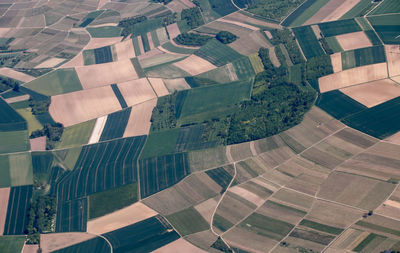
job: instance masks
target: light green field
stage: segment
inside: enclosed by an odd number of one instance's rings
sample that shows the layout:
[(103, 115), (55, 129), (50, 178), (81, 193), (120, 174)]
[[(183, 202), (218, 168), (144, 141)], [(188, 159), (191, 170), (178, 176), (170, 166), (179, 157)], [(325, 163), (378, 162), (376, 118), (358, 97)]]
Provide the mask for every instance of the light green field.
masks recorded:
[(326, 4), (331, 0), (317, 0), (290, 24), (291, 27), (299, 26), (301, 25), (313, 16), (319, 10)]
[(177, 128), (175, 129), (159, 132), (151, 133), (148, 137), (140, 158), (142, 159), (156, 156), (169, 154), (173, 153), (175, 148), (177, 139), (179, 135), (180, 129)]
[(348, 69), (353, 68), (356, 66), (355, 55), (353, 50), (350, 51), (342, 52), (342, 69), (344, 70)]
[(1, 155), (0, 158), (0, 188), (7, 187), (9, 187), (11, 184), (10, 174), (9, 165), (9, 160), (8, 155)]
[(28, 133), (27, 129), (22, 131), (0, 132), (0, 154), (3, 153), (20, 152), (29, 150), (29, 144)]
[(356, 18), (356, 20), (364, 31), (368, 31), (373, 29), (372, 28), (365, 18), (363, 17), (358, 17), (360, 18)]
[(83, 54), (84, 64), (85, 65), (90, 65), (95, 64), (95, 59), (94, 50), (92, 49), (88, 49), (90, 50), (84, 50), (82, 54)]
[(85, 122), (65, 128), (60, 142), (57, 143), (56, 148), (66, 148), (80, 145), (85, 144), (87, 144), (91, 135), (93, 129), (96, 122), (95, 118), (94, 120), (89, 121)]
[(226, 65), (209, 71), (201, 74), (197, 75), (197, 77), (212, 80), (219, 83), (228, 83), (237, 80), (236, 76), (237, 78), (236, 72), (232, 64), (230, 64), (230, 63)]
[(326, 40), (329, 46), (335, 53), (343, 51), (342, 47), (341, 46), (336, 38), (336, 37), (332, 36), (334, 37), (327, 37)]
[(250, 55), (249, 58), (253, 68), (256, 74), (260, 73), (260, 72), (264, 71), (264, 67), (261, 60), (258, 55), (259, 54), (252, 54), (254, 55)]
[(140, 64), (142, 67), (143, 68), (150, 68), (155, 66), (164, 64), (169, 63), (175, 62), (179, 60), (181, 60), (186, 57), (184, 56), (169, 54), (160, 54), (162, 55), (157, 55), (153, 57), (149, 57), (142, 60), (140, 60)]
[(161, 78), (178, 78), (190, 76), (190, 74), (173, 65), (169, 64), (165, 64), (161, 65), (145, 69), (145, 73), (146, 73), (148, 77)]
[(5, 253), (12, 253), (21, 252), (24, 245), (25, 240), (25, 236), (0, 236), (0, 252)]
[(194, 233), (202, 231), (209, 229), (209, 225), (205, 219), (199, 214), (199, 212), (192, 207), (189, 208), (170, 215), (166, 217), (168, 220), (181, 235), (183, 236)]
[(370, 0), (362, 0), (357, 4), (353, 7), (353, 8), (343, 15), (340, 19), (345, 19), (352, 18), (364, 15), (376, 5)]
[(43, 128), (42, 124), (40, 123), (32, 113), (31, 110), (31, 108), (24, 108), (20, 109), (15, 110), (26, 120), (28, 124), (28, 129), (30, 135), (33, 131), (38, 130)]
[(120, 27), (112, 26), (102, 26), (104, 27), (100, 27), (92, 28), (88, 27), (87, 30), (93, 38), (104, 38), (115, 37), (119, 37), (121, 34), (122, 29)]
[(82, 90), (82, 87), (78, 77), (74, 69), (72, 67), (67, 69), (58, 69), (36, 79), (24, 85), (28, 88), (45, 95), (50, 96), (71, 92), (75, 91)]
[(226, 150), (225, 146), (221, 146), (214, 148), (210, 149), (206, 149), (197, 151), (193, 151), (189, 153), (189, 161), (190, 167), (192, 171), (199, 171), (204, 170), (208, 168), (212, 168), (220, 166), (228, 163), (228, 160), (226, 156)]
[(134, 203), (138, 200), (138, 187), (137, 183), (133, 183), (119, 187), (109, 190), (93, 194), (94, 195), (89, 195), (89, 218), (92, 219), (96, 218), (120, 209)]
[(9, 163), (10, 171), (11, 185), (14, 186), (28, 185), (33, 183), (33, 173), (31, 157), (30, 153), (23, 153), (19, 154), (15, 154), (9, 155)]
[(79, 157), (82, 147), (80, 146), (78, 147), (76, 147), (68, 149), (56, 151), (54, 153), (57, 158), (69, 169), (71, 170), (75, 168), (74, 167), (76, 162)]

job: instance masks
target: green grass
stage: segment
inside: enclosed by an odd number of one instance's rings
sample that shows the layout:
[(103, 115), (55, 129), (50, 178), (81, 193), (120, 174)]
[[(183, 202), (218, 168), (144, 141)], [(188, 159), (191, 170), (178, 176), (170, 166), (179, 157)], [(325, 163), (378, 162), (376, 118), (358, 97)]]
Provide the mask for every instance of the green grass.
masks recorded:
[(337, 119), (342, 119), (346, 117), (366, 109), (367, 107), (352, 99), (344, 94), (338, 90), (331, 91), (321, 94), (316, 104), (319, 107)]
[(356, 20), (364, 31), (368, 31), (373, 29), (372, 28), (370, 24), (368, 22), (364, 17), (360, 17), (356, 18)]
[(374, 15), (386, 14), (393, 13), (399, 13), (400, 11), (400, 5), (398, 0), (384, 0), (381, 4), (370, 13), (368, 14), (369, 16)]
[(82, 90), (82, 87), (80, 82), (78, 76), (73, 68), (66, 69), (60, 69), (53, 71), (30, 82), (24, 86), (37, 92), (45, 95), (50, 96), (71, 92), (75, 91)]
[(342, 61), (342, 69), (344, 70), (352, 68), (354, 68), (356, 65), (354, 50), (350, 50), (350, 51), (343, 52), (341, 53)]
[(252, 86), (252, 80), (248, 80), (244, 81), (230, 83), (219, 85), (203, 87), (189, 90), (182, 109), (181, 116), (179, 120), (180, 124), (199, 122), (210, 119), (215, 116), (227, 113), (226, 109), (230, 106), (240, 102), (249, 98)]
[(167, 216), (166, 217), (168, 220), (179, 233), (183, 236), (206, 230), (209, 229), (209, 225), (206, 220), (202, 217), (198, 211), (192, 207), (189, 208)]
[(138, 201), (138, 186), (136, 182), (132, 184), (125, 185), (117, 188), (89, 195), (89, 219), (93, 219), (123, 208)]
[(28, 127), (28, 131), (30, 135), (33, 131), (40, 129), (44, 128), (43, 127), (42, 125), (32, 113), (31, 110), (31, 108), (21, 108), (23, 109), (19, 109), (15, 110), (27, 121)]
[(285, 237), (291, 230), (295, 226), (291, 224), (280, 220), (279, 220), (268, 217), (257, 213), (254, 213), (244, 220), (239, 226), (245, 229), (253, 232), (260, 235), (268, 237), (274, 239), (278, 241)]
[(178, 47), (174, 45), (170, 42), (168, 42), (164, 44), (163, 43), (162, 47), (169, 51), (174, 53), (187, 54), (193, 54), (196, 50), (197, 49), (192, 49), (180, 47)]
[(324, 35), (326, 37), (336, 36), (339, 35), (349, 33), (357, 32), (362, 30), (358, 23), (353, 19), (349, 19), (347, 20), (342, 20), (323, 23), (321, 23), (318, 25), (321, 31)]
[(305, 26), (301, 27), (298, 27), (293, 29), (293, 31), (299, 43), (306, 58), (309, 59), (317, 56), (321, 56), (325, 54), (323, 49), (321, 47), (311, 27), (312, 26)]
[(28, 132), (27, 130), (23, 130), (21, 131), (0, 132), (0, 154), (3, 153), (20, 152), (29, 150), (29, 145)]
[(229, 221), (223, 217), (215, 213), (213, 221), (213, 226), (214, 226), (220, 230), (222, 231), (226, 231), (227, 230), (233, 226), (235, 225), (233, 224)]
[(311, 220), (303, 219), (300, 223), (300, 225), (315, 229), (320, 231), (329, 233), (333, 234), (338, 235), (343, 231), (343, 229), (330, 226), (312, 221)]
[(357, 4), (353, 7), (353, 8), (343, 15), (340, 19), (347, 19), (362, 16), (364, 15), (376, 5), (370, 0), (362, 0)]
[(392, 234), (398, 236), (400, 236), (400, 230), (396, 230), (386, 227), (371, 223), (364, 221), (360, 221), (355, 224), (366, 228), (367, 228), (375, 230), (386, 233)]
[(190, 74), (171, 64), (167, 63), (166, 64), (158, 65), (153, 67), (147, 68), (144, 70), (148, 77), (167, 78), (171, 79), (176, 78), (186, 77), (190, 76)]
[(10, 172), (9, 167), (9, 160), (8, 155), (1, 155), (0, 158), (0, 188), (7, 187), (9, 187), (11, 184)]
[(385, 44), (400, 44), (400, 39), (399, 35), (400, 27), (400, 14), (393, 14), (389, 15), (379, 16), (374, 16), (368, 17), (368, 19), (382, 40)]
[(149, 135), (141, 155), (140, 159), (142, 159), (152, 157), (169, 154), (173, 153), (175, 149), (177, 139), (179, 135), (179, 129), (177, 128), (169, 130), (165, 131), (159, 132), (154, 132)]
[(139, 45), (138, 37), (133, 37), (132, 40), (133, 45), (135, 53), (136, 56), (140, 56), (141, 54), (140, 48)]
[(316, 0), (313, 4), (304, 11), (303, 10), (302, 14), (297, 17), (290, 25), (292, 27), (299, 26), (301, 25), (314, 15), (316, 12), (329, 2), (329, 0)]
[(299, 85), (301, 84), (303, 79), (302, 76), (303, 75), (302, 70), (303, 72), (302, 64), (298, 64), (291, 66), (289, 69), (289, 82)]
[(11, 180), (11, 185), (14, 186), (28, 185), (33, 183), (33, 170), (32, 165), (31, 154), (29, 153), (21, 153), (19, 154), (15, 154), (9, 155), (10, 176)]
[(195, 55), (199, 56), (215, 65), (219, 67), (236, 60), (242, 56), (242, 55), (237, 52), (228, 46), (219, 42), (218, 40), (214, 39), (212, 39), (205, 45), (195, 52)]
[(94, 120), (89, 121), (78, 124), (65, 128), (61, 139), (56, 145), (56, 148), (66, 148), (80, 145), (87, 144), (91, 135), (93, 129), (96, 122), (95, 118)]
[(332, 36), (334, 37), (327, 37), (326, 40), (329, 46), (335, 53), (343, 51), (342, 47), (341, 46), (336, 38), (336, 37)]
[(55, 154), (61, 161), (64, 165), (66, 167), (71, 170), (74, 168), (75, 164), (79, 157), (82, 147), (80, 146), (78, 147), (76, 147), (59, 151), (54, 152)]
[(115, 37), (119, 37), (121, 34), (122, 29), (120, 27), (112, 26), (103, 26), (105, 27), (87, 28), (86, 28), (87, 30), (93, 38), (102, 38)]
[(0, 252), (5, 253), (12, 253), (21, 252), (25, 241), (25, 236), (0, 236)]
[(249, 59), (251, 63), (255, 73), (257, 74), (264, 71), (264, 67), (260, 58), (258, 55), (259, 54), (254, 54), (249, 56)]
[[(372, 233), (368, 235), (364, 240), (353, 249), (353, 251), (357, 252), (361, 252), (361, 250), (362, 250), (377, 237), (378, 237), (378, 235), (373, 233)], [(379, 237), (381, 237), (380, 235)]]

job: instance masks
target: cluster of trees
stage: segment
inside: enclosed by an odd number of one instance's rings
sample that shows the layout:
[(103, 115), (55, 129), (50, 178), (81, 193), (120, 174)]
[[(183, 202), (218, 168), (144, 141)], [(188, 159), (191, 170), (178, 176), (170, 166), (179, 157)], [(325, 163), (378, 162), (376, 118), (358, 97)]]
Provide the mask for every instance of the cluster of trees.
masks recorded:
[(251, 0), (249, 6), (248, 11), (249, 11), (257, 15), (258, 15), (271, 19), (276, 20), (280, 20), (284, 17), (288, 15), (290, 11), (298, 6), (303, 2), (305, 1), (301, 0), (278, 0), (280, 1), (272, 0)]
[(292, 30), (286, 29), (282, 30), (274, 29), (270, 31), (273, 37), (270, 41), (275, 45), (283, 44), (287, 50), (293, 64), (304, 63), (305, 61), (302, 55), (294, 36), (291, 31)]
[(6, 91), (7, 90), (11, 88), (12, 89), (15, 91), (19, 91), (19, 87), (20, 83), (17, 81), (13, 79), (5, 77), (1, 77), (0, 75), (0, 92)]
[(43, 128), (44, 129), (34, 131), (31, 133), (30, 138), (35, 138), (39, 137), (46, 136), (46, 148), (47, 150), (52, 149), (54, 148), (55, 142), (60, 141), (64, 128), (62, 124), (60, 123), (54, 123), (52, 124), (45, 124)]
[(213, 37), (207, 35), (203, 35), (196, 33), (184, 33), (180, 34), (173, 40), (178, 44), (189, 46), (202, 46), (206, 44), (209, 40), (213, 38)]
[(203, 20), (201, 12), (199, 8), (197, 7), (192, 7), (194, 8), (184, 9), (182, 10), (181, 15), (181, 20), (185, 20), (187, 24), (190, 29), (193, 29), (200, 26), (204, 24), (204, 20)]
[(323, 37), (319, 39), (319, 41), (323, 48), (326, 53), (330, 55), (331, 54), (335, 53), (334, 52), (330, 47), (328, 43), (324, 37)]
[(154, 2), (159, 3), (163, 3), (165, 5), (172, 1), (173, 0), (151, 0)]
[(322, 55), (324, 56), (320, 56), (309, 59), (306, 64), (306, 79), (309, 80), (315, 80), (323, 76), (328, 75), (333, 73), (333, 69), (329, 55)]
[(126, 37), (131, 34), (134, 33), (135, 25), (136, 24), (144, 21), (148, 19), (147, 18), (146, 16), (134, 16), (136, 17), (132, 17), (121, 20), (118, 24), (118, 27), (124, 28), (123, 29), (120, 35)]
[(30, 106), (32, 110), (32, 114), (35, 115), (39, 115), (48, 112), (48, 108), (50, 104), (50, 99), (48, 99), (38, 100), (31, 97), (29, 100), (29, 106)]
[(237, 38), (237, 36), (227, 31), (219, 31), (221, 32), (217, 33), (216, 38), (218, 40), (222, 43), (224, 44), (228, 44), (234, 42)]
[(27, 244), (38, 244), (40, 240), (40, 233), (47, 232), (54, 232), (54, 226), (53, 224), (56, 213), (56, 199), (52, 196), (39, 196), (33, 200), (30, 207), (29, 212), (29, 219), (26, 233), (27, 235)]
[(153, 110), (151, 118), (152, 125), (151, 126), (151, 130), (154, 131), (159, 131), (167, 129), (175, 128), (177, 124), (175, 105), (175, 102), (178, 94), (179, 93), (175, 92), (173, 94), (159, 98), (159, 99), (156, 106)]

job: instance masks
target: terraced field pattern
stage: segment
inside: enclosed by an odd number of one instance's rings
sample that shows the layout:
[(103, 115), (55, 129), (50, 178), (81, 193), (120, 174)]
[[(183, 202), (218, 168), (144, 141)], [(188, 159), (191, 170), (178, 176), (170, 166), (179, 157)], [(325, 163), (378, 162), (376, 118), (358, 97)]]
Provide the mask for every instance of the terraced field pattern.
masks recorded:
[(2, 0), (0, 4), (0, 253), (119, 253), (132, 252), (185, 253), (220, 252), (253, 253), (266, 252), (279, 253), (400, 252), (400, 0), (73, 0)]

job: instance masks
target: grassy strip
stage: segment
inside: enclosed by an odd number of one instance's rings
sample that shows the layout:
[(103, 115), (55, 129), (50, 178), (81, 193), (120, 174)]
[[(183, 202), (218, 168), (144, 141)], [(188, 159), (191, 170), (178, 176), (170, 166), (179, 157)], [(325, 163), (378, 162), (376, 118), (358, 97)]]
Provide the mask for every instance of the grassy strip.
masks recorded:
[(300, 222), (300, 226), (301, 225), (321, 231), (337, 235), (341, 233), (343, 230), (343, 229), (330, 226), (312, 221), (310, 220), (304, 219)]

